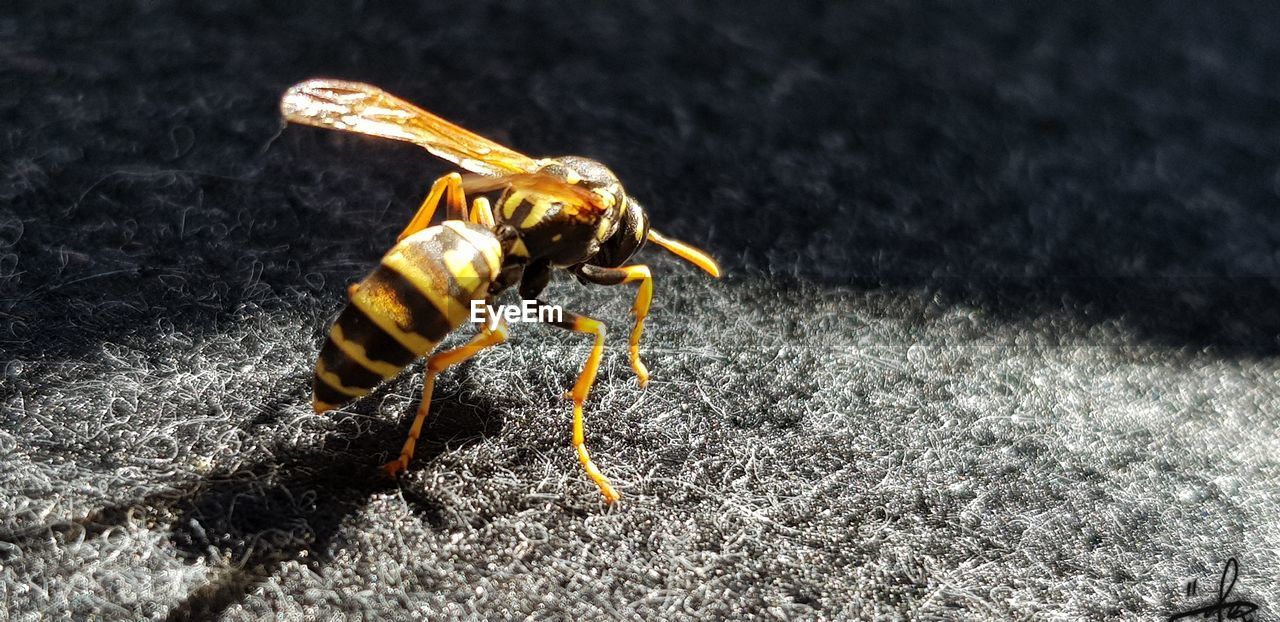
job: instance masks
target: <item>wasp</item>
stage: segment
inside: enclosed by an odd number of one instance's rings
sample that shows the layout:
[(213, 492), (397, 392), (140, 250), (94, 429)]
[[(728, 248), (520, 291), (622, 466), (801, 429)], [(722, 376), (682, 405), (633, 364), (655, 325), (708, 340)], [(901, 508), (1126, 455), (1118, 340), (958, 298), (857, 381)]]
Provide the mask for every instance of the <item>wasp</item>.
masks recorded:
[[(603, 285), (638, 284), (629, 343), (629, 362), (642, 388), (650, 375), (639, 354), (640, 340), (653, 295), (653, 276), (648, 266), (626, 262), (650, 241), (718, 278), (721, 272), (715, 260), (704, 252), (653, 230), (642, 204), (624, 190), (616, 175), (601, 163), (584, 157), (531, 158), (484, 138), (369, 84), (329, 79), (312, 79), (288, 88), (280, 103), (286, 121), (413, 143), (466, 171), (450, 173), (434, 181), (420, 207), (375, 269), (348, 289), (348, 302), (333, 324), (317, 359), (313, 384), (313, 408), (321, 414), (362, 396), (427, 354), (421, 402), (399, 457), (381, 468), (393, 478), (406, 470), (430, 408), (435, 379), (442, 372), (509, 338), (507, 322), (491, 310), (495, 296), (516, 285), (520, 297), (539, 308), (549, 306), (539, 297), (556, 269), (565, 270), (584, 282)], [(581, 464), (609, 504), (621, 497), (593, 462), (585, 446), (584, 407), (603, 355), (607, 327), (599, 319), (564, 311), (553, 325), (594, 337), (592, 348), (569, 395), (572, 402), (572, 442)], [(460, 347), (434, 353), (438, 344), (470, 318), (472, 301), (480, 301), (490, 313), (476, 336)], [(431, 222), (442, 201), (446, 207), (446, 220), (432, 227)], [(484, 195), (499, 193), (493, 205)]]

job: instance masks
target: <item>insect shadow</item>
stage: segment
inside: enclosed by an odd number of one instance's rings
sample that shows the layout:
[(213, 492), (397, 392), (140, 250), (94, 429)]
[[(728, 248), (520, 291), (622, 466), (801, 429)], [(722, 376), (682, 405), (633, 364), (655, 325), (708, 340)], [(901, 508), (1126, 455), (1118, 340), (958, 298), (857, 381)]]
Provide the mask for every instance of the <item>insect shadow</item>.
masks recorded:
[[(276, 573), (284, 562), (297, 561), (318, 572), (341, 547), (341, 526), (346, 519), (359, 513), (376, 495), (398, 490), (413, 514), (436, 530), (447, 528), (442, 504), (437, 500), (410, 487), (402, 487), (379, 471), (379, 459), (398, 446), (404, 435), (403, 422), (389, 418), (371, 420), (358, 435), (331, 433), (318, 449), (294, 453), (282, 452), (266, 460), (232, 470), (212, 473), (190, 484), (175, 486), (130, 502), (104, 507), (84, 517), (50, 527), (65, 540), (99, 538), (142, 517), (168, 528), (168, 538), (179, 556), (193, 564), (203, 560), (212, 568), (207, 582), (192, 591), (166, 615), (168, 620), (213, 619), (246, 597)], [(437, 400), (420, 442), (415, 464), (424, 464), (447, 451), (472, 445), (501, 432), (504, 422), (499, 408), (482, 400), (464, 405), (448, 400)], [(50, 528), (40, 528), (37, 533), (0, 540), (41, 541)]]

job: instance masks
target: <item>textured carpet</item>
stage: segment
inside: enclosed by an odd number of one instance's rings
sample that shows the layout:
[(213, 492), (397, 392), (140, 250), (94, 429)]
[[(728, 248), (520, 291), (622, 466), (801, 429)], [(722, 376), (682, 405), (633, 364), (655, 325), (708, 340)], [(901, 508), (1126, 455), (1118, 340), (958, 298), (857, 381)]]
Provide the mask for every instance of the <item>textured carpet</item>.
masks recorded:
[[(1216, 602), (1224, 565), (1239, 561), (1232, 600), (1249, 601), (1263, 620), (1280, 613), (1280, 310), (1280, 97), (1280, 15), (1267, 3), (748, 3), (444, 3), (407, 12), (369, 3), (16, 3), (0, 8), (0, 614), (9, 618), (437, 619), (604, 618), (1159, 619)], [(420, 366), (339, 413), (311, 415), (309, 380), (318, 345), (349, 284), (372, 268), (445, 165), (410, 145), (280, 124), (276, 100), (289, 84), (318, 75), (369, 81), (530, 155), (583, 154), (611, 164), (661, 229), (718, 255), (728, 275), (718, 282), (653, 249), (640, 256), (655, 268), (657, 295), (643, 349), (654, 382), (638, 390), (624, 356), (632, 287), (585, 287), (559, 275), (546, 298), (610, 323), (610, 350), (588, 406), (588, 447), (625, 498), (606, 508), (569, 447), (569, 388), (589, 348), (585, 339), (544, 326), (517, 325), (511, 342), (441, 376), (423, 450), (400, 482), (380, 478), (375, 467), (398, 451), (421, 386)]]

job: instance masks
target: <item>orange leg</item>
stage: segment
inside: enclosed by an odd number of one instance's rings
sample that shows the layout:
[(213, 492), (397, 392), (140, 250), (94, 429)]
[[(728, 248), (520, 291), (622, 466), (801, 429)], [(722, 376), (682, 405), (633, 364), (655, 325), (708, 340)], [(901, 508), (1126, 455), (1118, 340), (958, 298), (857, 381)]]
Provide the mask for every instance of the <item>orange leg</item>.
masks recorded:
[(470, 222), (481, 225), (488, 228), (494, 227), (495, 222), (489, 201), (484, 197), (476, 197), (473, 201), (471, 212), (469, 213)]
[(411, 459), (424, 422), (430, 408), (435, 379), (438, 374), (447, 368), (470, 359), (484, 349), (503, 342), (508, 338), (508, 329), (505, 321), (500, 321), (492, 330), (486, 325), (482, 332), (468, 343), (457, 348), (432, 355), (427, 361), (422, 398), (408, 436), (398, 459), (386, 464), (381, 468), (389, 475), (393, 477), (406, 470)]
[[(594, 335), (594, 342), (592, 350), (570, 394), (573, 404), (572, 442), (577, 452), (579, 460), (588, 475), (601, 491), (607, 503), (614, 503), (621, 498), (609, 481), (594, 464), (585, 446), (584, 406), (590, 390), (594, 383), (603, 354), (606, 326), (598, 320), (565, 311), (563, 321), (555, 323), (556, 326), (582, 333)], [(542, 306), (546, 303), (537, 301), (538, 305)]]
[(639, 346), (645, 319), (649, 311), (653, 294), (653, 281), (650, 269), (644, 265), (634, 265), (617, 268), (604, 268), (588, 265), (582, 265), (577, 273), (590, 282), (603, 285), (614, 285), (639, 281), (640, 285), (633, 307), (633, 311), (636, 321), (631, 333), (629, 343), (629, 351), (631, 364), (641, 387), (647, 386), (649, 374), (639, 355)]
[(434, 182), (427, 196), (405, 229), (397, 236), (397, 242), (428, 227), (443, 196), (447, 203), (447, 218), (453, 220), (467, 220), (465, 196), (462, 186), (461, 176), (455, 172), (441, 177)]

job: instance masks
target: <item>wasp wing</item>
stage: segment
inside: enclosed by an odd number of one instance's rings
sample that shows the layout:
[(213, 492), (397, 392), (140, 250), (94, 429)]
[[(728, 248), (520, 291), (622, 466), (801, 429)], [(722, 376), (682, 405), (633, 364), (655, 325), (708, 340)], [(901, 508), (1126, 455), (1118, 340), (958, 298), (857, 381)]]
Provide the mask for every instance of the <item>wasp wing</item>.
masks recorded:
[(530, 173), (540, 168), (541, 162), (514, 151), (462, 128), (369, 84), (331, 79), (313, 79), (295, 85), (287, 90), (282, 98), (280, 108), (287, 121), (410, 142), (425, 148), (434, 155), (455, 164), (468, 171), (486, 175), (501, 175), (511, 173)]
[(463, 177), (462, 188), (467, 194), (488, 192), (505, 188), (548, 196), (560, 200), (565, 203), (584, 206), (597, 210), (605, 209), (607, 200), (603, 195), (575, 184), (571, 184), (561, 178), (539, 173), (513, 173), (495, 176), (468, 175)]

